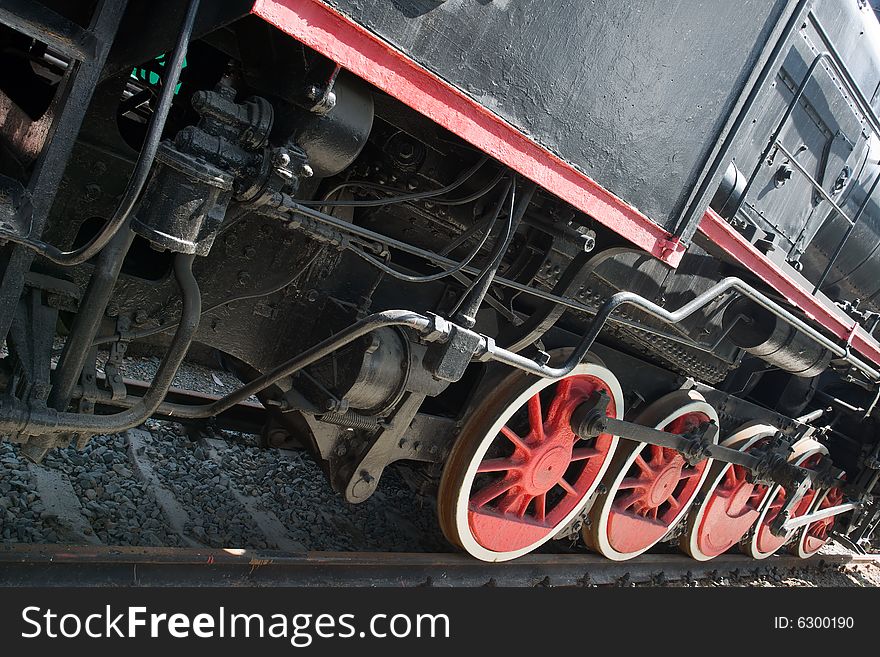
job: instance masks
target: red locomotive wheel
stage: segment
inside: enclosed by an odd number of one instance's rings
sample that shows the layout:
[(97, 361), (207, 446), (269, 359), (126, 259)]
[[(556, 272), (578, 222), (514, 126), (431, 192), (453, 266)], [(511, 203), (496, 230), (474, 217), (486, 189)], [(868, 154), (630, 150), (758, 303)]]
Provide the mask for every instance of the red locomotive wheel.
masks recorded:
[[(622, 444), (606, 478), (607, 493), (598, 499), (590, 514), (591, 523), (583, 532), (585, 542), (593, 549), (613, 560), (626, 560), (641, 554), (664, 538), (686, 513), (708, 473), (711, 458), (689, 467), (681, 454), (672, 449), (627, 441), (625, 448)], [(678, 434), (683, 434), (700, 425), (710, 421), (718, 422), (717, 413), (697, 391), (678, 390), (663, 397), (644, 410), (635, 422)]]
[[(810, 524), (801, 532), (795, 552), (800, 558), (808, 558), (814, 555), (826, 544), (830, 537), (830, 533), (835, 523), (835, 517), (818, 520)], [(810, 513), (842, 504), (844, 500), (843, 491), (839, 488), (830, 488), (819, 494), (809, 509)]]
[[(720, 555), (739, 543), (756, 521), (760, 513), (760, 507), (768, 491), (768, 487), (750, 483), (747, 478), (747, 470), (741, 466), (720, 462), (715, 462), (700, 493), (703, 503), (693, 508), (688, 515), (687, 529), (679, 541), (682, 550), (698, 561), (706, 561)], [(750, 422), (741, 427), (721, 444), (746, 452), (776, 434), (776, 427), (757, 422)]]
[(594, 491), (606, 469), (617, 444), (617, 438), (607, 433), (584, 441), (570, 427), (572, 412), (595, 392), (604, 391), (610, 398), (608, 415), (620, 418), (623, 412), (623, 396), (619, 383), (610, 371), (595, 363), (583, 363), (569, 376), (557, 382), (515, 372), (502, 381), (471, 415), (455, 444), (445, 467), (438, 495), (438, 512), (442, 529), (449, 540), (483, 561), (504, 561), (524, 555), (554, 537), (580, 513)]
[[(764, 501), (757, 523), (741, 545), (744, 552), (755, 559), (763, 559), (772, 555), (791, 539), (794, 530), (779, 536), (773, 534), (770, 529), (770, 525), (785, 505), (787, 493), (783, 487), (778, 485), (771, 488)], [(815, 440), (808, 438), (803, 438), (794, 444), (789, 460), (795, 464), (807, 468), (813, 466), (827, 453), (827, 449)], [(816, 495), (816, 491), (810, 489), (791, 513), (792, 518), (802, 515), (808, 510)]]

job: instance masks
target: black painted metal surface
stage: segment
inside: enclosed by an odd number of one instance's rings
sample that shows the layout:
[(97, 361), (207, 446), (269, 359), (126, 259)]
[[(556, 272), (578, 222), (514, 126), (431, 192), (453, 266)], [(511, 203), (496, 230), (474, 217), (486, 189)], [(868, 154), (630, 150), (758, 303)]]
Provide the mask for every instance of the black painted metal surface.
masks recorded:
[(672, 233), (680, 228), (677, 224), (702, 176), (776, 24), (792, 3), (749, 0), (733, 3), (717, 0), (696, 2), (585, 0), (505, 2), (442, 2), (435, 0), (396, 0), (378, 3), (367, 0), (328, 0), (330, 4), (362, 24), (633, 205)]

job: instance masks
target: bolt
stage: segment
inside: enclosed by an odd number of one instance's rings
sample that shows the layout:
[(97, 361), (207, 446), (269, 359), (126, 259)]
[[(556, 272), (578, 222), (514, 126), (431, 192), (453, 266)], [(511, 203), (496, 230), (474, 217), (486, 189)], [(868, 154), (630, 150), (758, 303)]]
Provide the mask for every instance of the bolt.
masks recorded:
[(793, 170), (787, 165), (781, 165), (777, 171), (774, 177), (774, 183), (777, 188), (782, 186), (789, 180), (790, 180), (793, 174)]
[(319, 297), (319, 293), (316, 289), (312, 289), (307, 292), (306, 298), (308, 302), (315, 302)]
[(251, 274), (246, 271), (242, 271), (238, 273), (238, 283), (243, 286), (247, 284), (251, 279)]
[(249, 245), (243, 250), (243, 254), (245, 258), (249, 259), (253, 258), (256, 254), (256, 249), (253, 245)]

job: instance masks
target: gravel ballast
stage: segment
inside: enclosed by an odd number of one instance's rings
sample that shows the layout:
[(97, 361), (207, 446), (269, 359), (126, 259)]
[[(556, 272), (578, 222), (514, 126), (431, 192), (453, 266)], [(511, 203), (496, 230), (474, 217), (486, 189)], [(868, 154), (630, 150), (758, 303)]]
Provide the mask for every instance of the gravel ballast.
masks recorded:
[[(197, 438), (178, 423), (150, 420), (139, 428), (120, 434), (95, 436), (82, 451), (74, 447), (52, 450), (39, 466), (27, 462), (14, 444), (0, 441), (0, 542), (230, 548), (294, 551), (354, 551), (447, 552), (451, 550), (438, 528), (434, 499), (413, 492), (393, 465), (387, 469), (375, 494), (360, 505), (347, 504), (331, 487), (321, 469), (306, 452), (260, 448), (257, 436), (217, 430)], [(790, 573), (756, 572), (718, 579), (662, 583), (671, 586), (880, 586), (880, 568), (873, 564)], [(233, 376), (189, 364), (177, 376), (174, 384), (201, 392), (223, 394), (239, 385)], [(126, 364), (126, 375), (147, 379), (155, 368), (155, 360), (143, 357)], [(832, 544), (824, 550), (839, 553), (843, 548)]]

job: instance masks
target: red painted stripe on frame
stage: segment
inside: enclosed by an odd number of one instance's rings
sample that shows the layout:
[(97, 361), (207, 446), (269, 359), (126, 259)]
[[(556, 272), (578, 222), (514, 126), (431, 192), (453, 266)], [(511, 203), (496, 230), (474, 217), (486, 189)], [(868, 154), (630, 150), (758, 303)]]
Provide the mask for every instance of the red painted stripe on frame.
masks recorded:
[[(317, 51), (471, 143), (488, 154), (594, 218), (633, 243), (672, 266), (678, 266), (685, 249), (681, 243), (669, 241), (671, 236), (636, 209), (529, 138), (481, 105), (348, 18), (318, 0), (256, 0), (251, 12)], [(739, 262), (842, 341), (851, 339), (852, 348), (880, 365), (880, 344), (851, 320), (843, 319), (757, 250), (725, 221), (710, 208), (700, 223), (699, 230)]]
[(839, 339), (846, 341), (852, 336), (851, 344), (853, 348), (876, 364), (880, 364), (880, 344), (852, 320), (843, 318), (791, 277), (778, 265), (770, 260), (760, 252), (726, 221), (711, 209), (706, 212), (699, 226), (699, 231), (729, 254), (740, 264), (780, 293), (794, 306), (800, 309)]
[(251, 12), (456, 134), (493, 157), (589, 215), (654, 256), (673, 266), (679, 263), (685, 247), (635, 208), (524, 135), (520, 131), (362, 27), (318, 0), (256, 0)]

